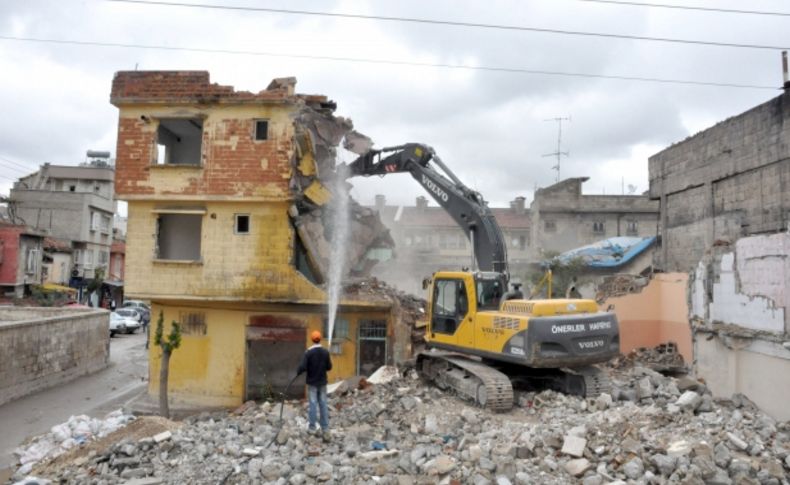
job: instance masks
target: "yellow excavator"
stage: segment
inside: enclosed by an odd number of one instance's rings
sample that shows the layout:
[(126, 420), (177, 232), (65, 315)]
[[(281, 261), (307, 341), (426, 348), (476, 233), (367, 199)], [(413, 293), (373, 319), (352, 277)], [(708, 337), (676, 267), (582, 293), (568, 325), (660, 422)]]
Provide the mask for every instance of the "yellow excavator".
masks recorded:
[(610, 390), (606, 374), (592, 364), (605, 362), (619, 354), (619, 327), (614, 313), (599, 311), (595, 301), (582, 299), (550, 299), (534, 300), (525, 298), (517, 284), (508, 290), (509, 276), (505, 241), (500, 228), (482, 196), (465, 185), (452, 173), (429, 146), (417, 143), (369, 151), (347, 166), (347, 176), (365, 176), (410, 173), (448, 213), (465, 232), (472, 245), (471, 270), (437, 272), (423, 283), (428, 292), (428, 323), (425, 336), (427, 350), (418, 354), (416, 360), (418, 372), (441, 388), (451, 390), (460, 396), (492, 410), (505, 411), (513, 408), (514, 388), (533, 389), (549, 388), (574, 395), (593, 396)]

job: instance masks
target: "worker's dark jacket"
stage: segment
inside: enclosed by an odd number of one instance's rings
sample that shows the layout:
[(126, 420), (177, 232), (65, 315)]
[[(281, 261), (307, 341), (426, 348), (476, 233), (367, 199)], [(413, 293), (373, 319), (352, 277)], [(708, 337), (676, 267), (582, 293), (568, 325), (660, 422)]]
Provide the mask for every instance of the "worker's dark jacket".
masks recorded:
[(327, 384), (327, 371), (332, 370), (332, 364), (329, 351), (319, 345), (314, 345), (308, 349), (305, 353), (297, 371), (297, 375), (306, 372), (306, 384), (313, 386), (323, 386)]

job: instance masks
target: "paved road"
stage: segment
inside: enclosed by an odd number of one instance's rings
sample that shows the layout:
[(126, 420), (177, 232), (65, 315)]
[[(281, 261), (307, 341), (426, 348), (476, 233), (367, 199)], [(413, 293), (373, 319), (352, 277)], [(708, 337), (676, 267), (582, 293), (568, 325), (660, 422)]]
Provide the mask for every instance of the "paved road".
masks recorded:
[(15, 462), (12, 452), (25, 439), (48, 431), (53, 425), (67, 421), (70, 416), (84, 414), (94, 417), (101, 417), (116, 409), (143, 390), (147, 384), (148, 368), (144, 333), (139, 332), (132, 335), (119, 335), (111, 339), (110, 358), (110, 366), (101, 371), (5, 404), (0, 407), (0, 472), (3, 476), (2, 470)]

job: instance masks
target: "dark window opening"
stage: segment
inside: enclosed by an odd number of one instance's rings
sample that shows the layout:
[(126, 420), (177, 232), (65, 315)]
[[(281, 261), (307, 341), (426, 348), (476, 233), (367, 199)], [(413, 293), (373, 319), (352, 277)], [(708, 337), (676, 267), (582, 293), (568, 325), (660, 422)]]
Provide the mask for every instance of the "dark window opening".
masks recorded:
[(545, 220), (544, 223), (544, 228), (546, 232), (552, 232), (556, 231), (556, 225), (555, 221), (551, 220)]
[(294, 262), (296, 269), (312, 283), (317, 285), (322, 283), (319, 276), (320, 273), (315, 270), (300, 237), (298, 235), (295, 237), (294, 250)]
[(203, 126), (203, 121), (197, 117), (192, 119), (160, 119), (157, 131), (157, 147), (156, 164), (194, 165), (201, 166), (201, 153)]
[(628, 235), (632, 235), (633, 236), (638, 234), (638, 226), (637, 221), (627, 221), (626, 227), (627, 233)]
[(235, 219), (235, 234), (248, 234), (250, 225), (250, 216), (243, 214), (236, 214)]
[(594, 222), (593, 223), (593, 232), (597, 234), (603, 234), (605, 231), (604, 221), (596, 221)]
[(268, 120), (257, 120), (255, 123), (255, 141), (263, 141), (268, 140)]
[(69, 187), (69, 191), (71, 192), (75, 192), (76, 190), (76, 186), (74, 185), (70, 185)]
[(199, 261), (201, 257), (201, 237), (202, 215), (188, 214), (161, 214), (157, 220), (156, 251), (156, 258), (164, 260)]

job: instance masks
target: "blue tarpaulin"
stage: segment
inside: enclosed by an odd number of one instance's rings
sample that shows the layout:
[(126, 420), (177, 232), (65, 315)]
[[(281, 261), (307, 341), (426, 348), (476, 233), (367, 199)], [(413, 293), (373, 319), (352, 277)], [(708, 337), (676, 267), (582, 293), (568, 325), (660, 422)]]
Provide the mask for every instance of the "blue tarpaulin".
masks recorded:
[[(654, 244), (656, 236), (642, 238), (638, 237), (613, 237), (585, 246), (562, 253), (556, 259), (563, 263), (567, 263), (576, 258), (581, 258), (589, 268), (616, 268), (627, 263)], [(545, 261), (544, 266), (551, 262)]]

